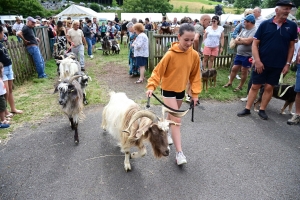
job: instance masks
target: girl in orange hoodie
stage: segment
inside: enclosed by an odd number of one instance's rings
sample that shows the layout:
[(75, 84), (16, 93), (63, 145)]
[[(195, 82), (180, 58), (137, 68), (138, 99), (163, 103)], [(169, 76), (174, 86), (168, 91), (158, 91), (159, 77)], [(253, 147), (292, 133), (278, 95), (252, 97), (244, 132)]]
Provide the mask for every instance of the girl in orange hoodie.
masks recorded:
[[(153, 71), (151, 76), (148, 80), (146, 96), (151, 97), (154, 90), (160, 85), (164, 103), (174, 109), (179, 110), (182, 104), (183, 99), (185, 95), (185, 89), (188, 82), (191, 82), (191, 88), (192, 100), (194, 100), (194, 104), (195, 106), (198, 100), (198, 96), (202, 90), (200, 74), (200, 59), (198, 53), (192, 47), (194, 42), (195, 30), (193, 25), (185, 23), (180, 26), (178, 37), (178, 42), (173, 42), (171, 47), (158, 64)], [(176, 125), (171, 125), (170, 129), (171, 129), (172, 138), (168, 137), (169, 145), (174, 142), (176, 150), (176, 160), (178, 165), (186, 164), (187, 162), (186, 158), (182, 152), (180, 126)], [(180, 124), (181, 123), (181, 119), (168, 114), (168, 119)]]

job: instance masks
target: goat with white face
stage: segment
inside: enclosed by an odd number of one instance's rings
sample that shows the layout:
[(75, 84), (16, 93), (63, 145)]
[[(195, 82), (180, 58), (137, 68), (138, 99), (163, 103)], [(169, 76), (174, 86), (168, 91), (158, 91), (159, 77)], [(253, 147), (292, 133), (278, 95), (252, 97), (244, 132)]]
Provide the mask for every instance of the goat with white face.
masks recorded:
[[(125, 153), (124, 167), (126, 171), (131, 170), (131, 166), (128, 158), (136, 158), (144, 156), (146, 153), (146, 149), (144, 145), (144, 141), (148, 140), (151, 144), (155, 157), (159, 158), (160, 157), (169, 155), (169, 148), (167, 138), (167, 132), (169, 128), (169, 124), (174, 124), (174, 122), (169, 121), (162, 119), (161, 121), (153, 112), (146, 110), (140, 110), (140, 106), (132, 100), (127, 97), (125, 93), (117, 93), (111, 92), (110, 95), (111, 95), (109, 103), (105, 107), (102, 114), (102, 128), (110, 133), (113, 137), (117, 139), (121, 149), (121, 152)], [(138, 147), (139, 151), (130, 154), (130, 148), (135, 146)]]
[(78, 130), (78, 123), (79, 119), (83, 119), (84, 118), (83, 109), (83, 95), (82, 90), (80, 85), (77, 80), (75, 79), (79, 77), (79, 75), (77, 76), (73, 76), (72, 78), (62, 81), (55, 89), (54, 93), (58, 91), (59, 91), (59, 99), (58, 101), (61, 106), (62, 111), (68, 116), (71, 126), (72, 130), (75, 130), (74, 139), (75, 143), (77, 144), (79, 143)]
[(56, 62), (60, 63), (59, 68), (60, 80), (63, 80), (72, 77), (76, 72), (81, 71), (81, 67), (78, 61), (74, 60), (72, 57), (68, 57), (61, 60), (59, 62), (59, 60)]

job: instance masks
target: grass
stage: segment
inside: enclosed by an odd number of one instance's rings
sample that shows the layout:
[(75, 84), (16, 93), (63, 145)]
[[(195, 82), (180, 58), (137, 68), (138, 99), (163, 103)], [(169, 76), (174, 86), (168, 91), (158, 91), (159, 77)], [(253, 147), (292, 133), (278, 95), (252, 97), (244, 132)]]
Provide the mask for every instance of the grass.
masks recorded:
[[(205, 10), (206, 9), (214, 9), (215, 5), (220, 4), (222, 3), (218, 2), (212, 1), (206, 0), (170, 0), (170, 2), (174, 7), (175, 9), (180, 7), (181, 5), (184, 9), (187, 5), (189, 9), (188, 9), (190, 13), (200, 13), (200, 9), (201, 10), (203, 6)], [(224, 11), (227, 13), (235, 13), (236, 8), (228, 8), (224, 6), (223, 7)]]

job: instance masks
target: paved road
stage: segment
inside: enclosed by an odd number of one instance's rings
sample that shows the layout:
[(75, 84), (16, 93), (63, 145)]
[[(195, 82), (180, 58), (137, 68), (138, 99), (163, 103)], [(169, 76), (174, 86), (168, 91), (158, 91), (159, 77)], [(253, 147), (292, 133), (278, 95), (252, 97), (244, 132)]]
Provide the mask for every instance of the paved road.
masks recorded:
[[(277, 100), (273, 100), (268, 108), (269, 120), (264, 122), (253, 111), (251, 116), (240, 118), (236, 117), (236, 113), (243, 108), (244, 103), (240, 102), (226, 103), (218, 103), (202, 102), (201, 106), (196, 108), (194, 123), (190, 122), (190, 114), (183, 119), (182, 133), (184, 152), (188, 159), (188, 164), (179, 168), (175, 163), (175, 153), (174, 146), (170, 147), (172, 151), (170, 156), (159, 160), (154, 159), (151, 148), (147, 145), (148, 155), (137, 160), (131, 160), (133, 171), (126, 173), (123, 168), (123, 162), (124, 158), (112, 137), (108, 134), (104, 134), (100, 127), (102, 110), (101, 106), (90, 108), (85, 111), (87, 118), (79, 125), (80, 137), (80, 144), (76, 147), (73, 142), (73, 135), (66, 117), (57, 116), (46, 120), (38, 125), (28, 126), (16, 131), (6, 145), (0, 145), (0, 199), (53, 199), (57, 200), (68, 199), (91, 200), (122, 199), (127, 200), (145, 199), (199, 199), (203, 200), (226, 199), (294, 199), (300, 199), (300, 126), (290, 126), (285, 123), (290, 116), (276, 114), (284, 102)], [(159, 107), (151, 107), (156, 113), (160, 113)]]

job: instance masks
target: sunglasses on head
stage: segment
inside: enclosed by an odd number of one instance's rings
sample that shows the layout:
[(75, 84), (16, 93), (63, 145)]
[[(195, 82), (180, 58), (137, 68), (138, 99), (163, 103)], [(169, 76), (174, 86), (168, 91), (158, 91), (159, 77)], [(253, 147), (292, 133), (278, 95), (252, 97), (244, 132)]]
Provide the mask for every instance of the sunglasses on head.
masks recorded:
[(213, 20), (210, 22), (214, 22), (212, 23), (217, 22), (217, 20)]

